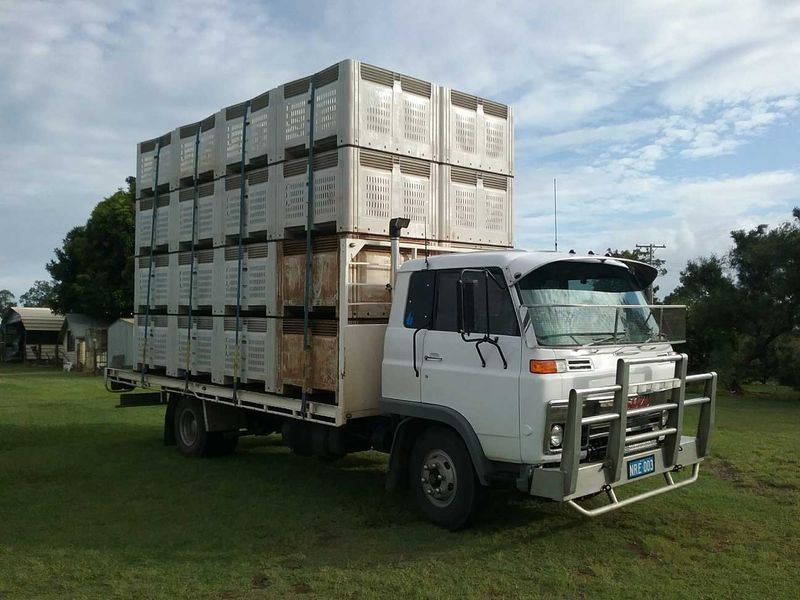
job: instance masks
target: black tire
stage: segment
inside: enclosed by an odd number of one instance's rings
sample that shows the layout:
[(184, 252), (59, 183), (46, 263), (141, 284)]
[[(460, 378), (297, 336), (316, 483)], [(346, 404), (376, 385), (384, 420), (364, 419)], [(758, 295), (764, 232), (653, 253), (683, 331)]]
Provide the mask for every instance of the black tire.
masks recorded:
[(201, 402), (189, 396), (182, 396), (178, 402), (174, 414), (174, 434), (176, 443), (181, 453), (190, 457), (205, 457), (211, 455), (214, 447), (214, 436), (209, 435), (205, 427), (205, 421)]
[(475, 473), (471, 458), (460, 436), (450, 429), (438, 426), (426, 429), (416, 439), (413, 446), (409, 468), (411, 486), (415, 493), (418, 505), (423, 514), (434, 523), (450, 530), (457, 530), (469, 525), (475, 517), (483, 491)]

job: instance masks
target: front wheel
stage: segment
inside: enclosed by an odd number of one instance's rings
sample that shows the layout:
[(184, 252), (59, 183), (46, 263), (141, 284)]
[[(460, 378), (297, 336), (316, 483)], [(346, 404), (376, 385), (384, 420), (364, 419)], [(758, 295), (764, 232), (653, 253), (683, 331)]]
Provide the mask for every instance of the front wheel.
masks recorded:
[(433, 427), (424, 431), (415, 441), (411, 456), (410, 468), (411, 486), (415, 491), (418, 506), (428, 519), (441, 526), (451, 530), (456, 530), (467, 526), (473, 519), (479, 505), (479, 499), (482, 489), (476, 477), (470, 456), (461, 438), (452, 430), (442, 427)]

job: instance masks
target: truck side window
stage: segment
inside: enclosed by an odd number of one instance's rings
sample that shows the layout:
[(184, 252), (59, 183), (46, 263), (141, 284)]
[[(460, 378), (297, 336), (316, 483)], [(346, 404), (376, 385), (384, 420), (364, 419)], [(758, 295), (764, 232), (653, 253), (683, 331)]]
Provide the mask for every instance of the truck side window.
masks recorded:
[[(459, 331), (457, 310), (457, 283), (461, 274), (460, 269), (450, 271), (438, 271), (436, 302), (433, 329), (444, 331)], [(489, 280), (489, 314), (491, 334), (500, 335), (519, 336), (519, 331), (517, 319), (508, 288), (499, 286)], [(465, 273), (464, 278), (476, 281), (476, 299), (475, 314), (477, 326), (475, 331), (470, 333), (487, 333), (485, 300), (486, 288), (485, 277), (479, 273)], [(498, 281), (503, 282), (504, 278), (500, 269), (489, 269)]]
[(404, 327), (416, 329), (421, 328), (430, 327), (433, 309), (435, 272), (426, 270), (427, 271), (416, 271), (411, 274), (404, 318)]

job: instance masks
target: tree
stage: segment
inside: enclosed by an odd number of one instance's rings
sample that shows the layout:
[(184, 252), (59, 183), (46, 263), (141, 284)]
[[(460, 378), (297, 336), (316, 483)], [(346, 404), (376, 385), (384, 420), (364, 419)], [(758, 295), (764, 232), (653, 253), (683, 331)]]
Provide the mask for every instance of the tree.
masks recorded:
[(644, 262), (650, 264), (657, 269), (659, 276), (665, 276), (668, 270), (664, 267), (666, 261), (655, 256), (651, 264), (649, 254), (644, 248), (636, 248), (632, 250), (626, 249), (618, 250), (620, 249), (613, 250), (609, 247), (607, 250), (607, 255), (613, 256), (613, 257)]
[(800, 390), (800, 335), (794, 335), (792, 336), (785, 336), (777, 341), (775, 351), (776, 377), (779, 384), (790, 386)]
[(737, 327), (748, 338), (740, 360), (743, 367), (756, 369), (762, 382), (773, 375), (775, 363), (766, 359), (773, 352), (776, 340), (800, 328), (800, 210), (795, 209), (793, 221), (785, 222), (772, 229), (761, 225), (747, 232), (740, 230), (732, 232), (734, 246), (729, 255), (731, 266), (736, 271), (739, 291)]
[[(658, 272), (658, 276), (663, 276), (667, 274), (667, 270), (665, 266), (666, 260), (655, 257), (650, 262), (650, 254), (643, 248), (635, 248), (632, 250), (626, 249), (618, 250), (620, 249), (613, 250), (608, 247), (606, 254), (613, 257), (630, 260), (634, 260), (647, 263), (656, 268)], [(653, 301), (655, 301), (655, 295), (660, 287), (656, 285), (652, 287)]]
[(132, 255), (135, 241), (135, 178), (130, 177), (126, 179), (128, 186), (126, 190), (121, 189), (98, 204), (94, 209), (85, 225), (76, 227), (69, 231), (65, 237), (62, 247), (55, 250), (56, 258), (48, 263), (47, 269), (53, 280), (52, 308), (60, 313), (79, 312), (100, 319), (110, 320), (132, 312), (134, 268)]
[(688, 304), (687, 329), (694, 367), (719, 369), (730, 388), (739, 389), (744, 381), (757, 379), (763, 382), (774, 376), (789, 378), (782, 360), (797, 363), (796, 339), (800, 329), (800, 209), (793, 210), (793, 219), (771, 228), (763, 224), (749, 231), (739, 230), (731, 232), (734, 246), (724, 259), (712, 257), (690, 262), (681, 274), (680, 284), (667, 301)]
[(15, 304), (15, 298), (14, 294), (10, 291), (6, 289), (2, 289), (0, 292), (0, 319), (2, 319), (5, 313), (9, 308)]
[[(686, 338), (687, 342), (685, 349), (690, 358), (692, 371), (720, 370), (722, 365), (730, 365), (737, 348), (737, 333), (734, 326), (736, 320), (737, 290), (733, 281), (727, 271), (725, 260), (714, 255), (689, 262), (685, 269), (681, 271), (678, 286), (665, 300), (665, 304), (682, 304), (687, 306)], [(730, 381), (732, 373), (723, 373), (725, 379)]]
[(53, 300), (53, 283), (41, 280), (37, 280), (29, 290), (20, 296), (19, 301), (22, 306), (31, 307), (51, 307)]

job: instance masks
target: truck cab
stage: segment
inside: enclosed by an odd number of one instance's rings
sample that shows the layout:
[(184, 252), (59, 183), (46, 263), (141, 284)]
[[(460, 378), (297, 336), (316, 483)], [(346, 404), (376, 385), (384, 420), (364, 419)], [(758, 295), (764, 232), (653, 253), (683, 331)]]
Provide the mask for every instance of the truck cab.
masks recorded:
[[(384, 341), (381, 410), (399, 420), (393, 443), (390, 469), (416, 489), (420, 505), (430, 518), (449, 527), (468, 521), (482, 487), (508, 480), (531, 495), (567, 502), (589, 517), (695, 481), (699, 462), (706, 455), (713, 418), (716, 374), (686, 377), (687, 355), (675, 353), (671, 344), (685, 341), (685, 307), (648, 305), (645, 294), (657, 271), (647, 264), (607, 256), (511, 251), (443, 255), (406, 262), (397, 272), (392, 309)], [(632, 480), (662, 474), (664, 487), (620, 501), (613, 489)], [(695, 436), (683, 435), (683, 409), (693, 404), (702, 406)], [(578, 499), (604, 491), (610, 502), (598, 508), (585, 509)], [(700, 397), (686, 400), (686, 382), (705, 383)], [(672, 474), (692, 466), (692, 476), (676, 481)]]

